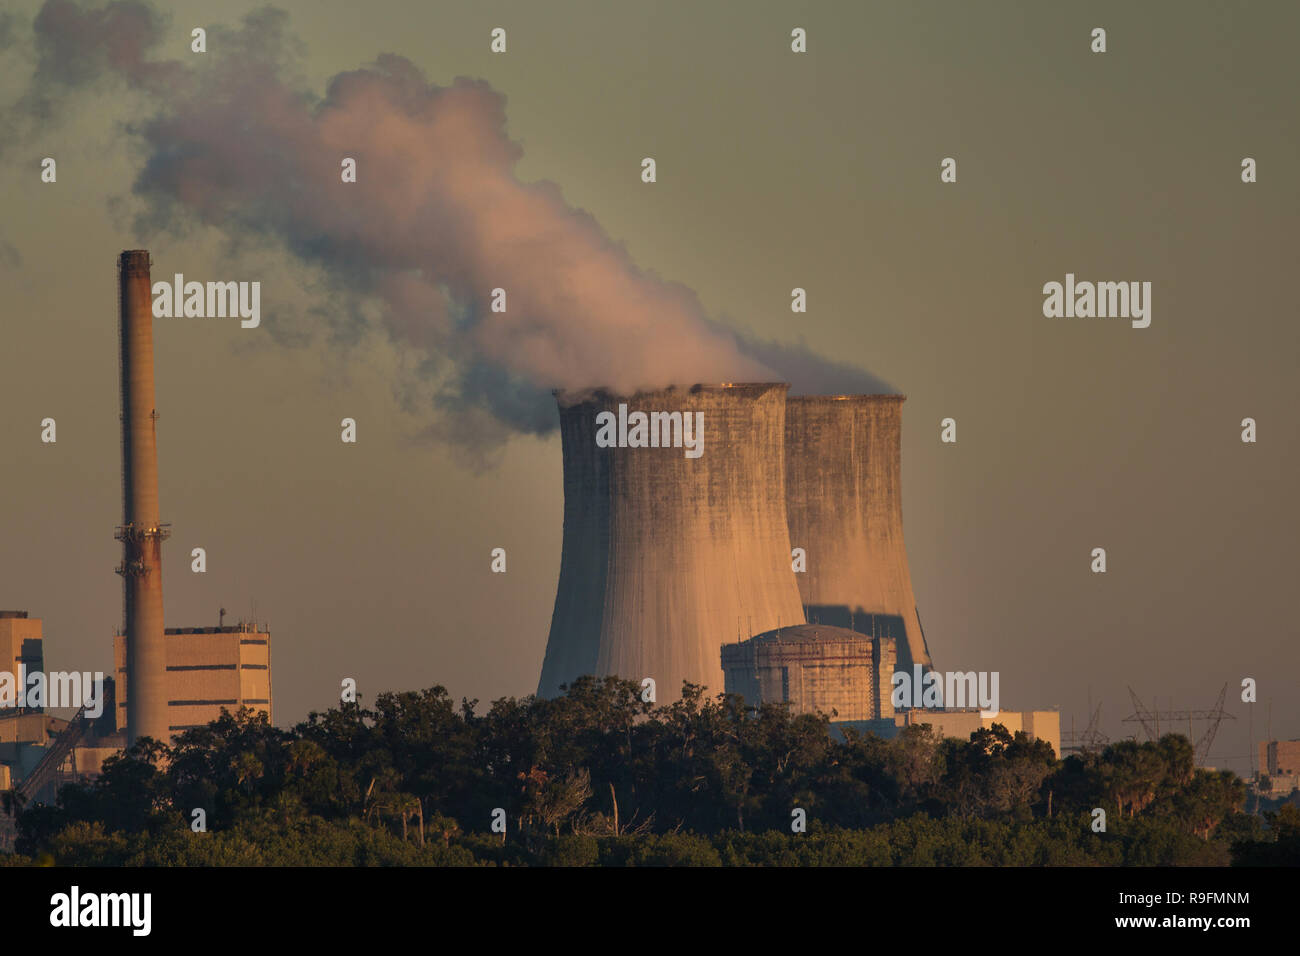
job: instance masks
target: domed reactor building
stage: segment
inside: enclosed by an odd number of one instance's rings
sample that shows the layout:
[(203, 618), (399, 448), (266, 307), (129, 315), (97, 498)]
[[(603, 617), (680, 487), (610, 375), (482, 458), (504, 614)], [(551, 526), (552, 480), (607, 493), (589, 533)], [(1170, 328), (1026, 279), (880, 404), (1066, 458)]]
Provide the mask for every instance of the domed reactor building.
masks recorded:
[(789, 704), (792, 714), (824, 712), (839, 721), (860, 722), (883, 721), (892, 724), (895, 715), (891, 697), (896, 648), (895, 640), (882, 636), (872, 637), (853, 630), (821, 624), (804, 624), (772, 630), (743, 642), (723, 646), (722, 655), (726, 692), (742, 695), (749, 704), (780, 702)]

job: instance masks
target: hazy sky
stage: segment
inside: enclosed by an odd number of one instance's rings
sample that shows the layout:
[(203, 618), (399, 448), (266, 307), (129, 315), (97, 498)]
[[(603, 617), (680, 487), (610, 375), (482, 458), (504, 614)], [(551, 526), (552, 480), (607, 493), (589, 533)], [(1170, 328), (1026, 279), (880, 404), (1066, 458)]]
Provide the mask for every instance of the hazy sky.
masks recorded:
[[(1127, 687), (1160, 708), (1208, 708), (1227, 681), (1229, 712), (1210, 762), (1246, 771), (1248, 730), (1300, 738), (1300, 654), (1294, 612), (1298, 518), (1296, 236), (1300, 221), (1299, 7), (1292, 3), (814, 3), (324, 2), (280, 3), (299, 56), (284, 59), (277, 83), (324, 98), (330, 78), (397, 53), (441, 88), (474, 77), (504, 97), (505, 132), (522, 154), (493, 186), (553, 182), (518, 194), (586, 212), (637, 283), (680, 282), (681, 324), (798, 345), (869, 371), (904, 393), (904, 517), (915, 593), (938, 668), (999, 670), (1004, 708), (1061, 707), (1063, 730), (1098, 700), (1111, 738), (1137, 733)], [(324, 215), (311, 182), (271, 183), (213, 211), (194, 196), (161, 214), (154, 195), (134, 189), (145, 167), (164, 178), (167, 127), (151, 126), (166, 91), (104, 73), (64, 61), (60, 95), (33, 99), (35, 2), (20, 1), (0, 26), (0, 448), (0, 604), (44, 619), (48, 667), (109, 670), (122, 599), (113, 529), (121, 520), (115, 256), (124, 248), (149, 248), (157, 278), (261, 280), (262, 328), (246, 331), (234, 320), (158, 319), (155, 328), (161, 512), (173, 527), (163, 575), (168, 626), (215, 626), (219, 608), (270, 623), (277, 723), (289, 724), (336, 701), (341, 678), (356, 677), (362, 694), (435, 685), (483, 701), (536, 689), (558, 575), (562, 506), (559, 440), (510, 378), (491, 418), (471, 402), (498, 382), (475, 363), (486, 357), (516, 375), (544, 375), (505, 325), (467, 351), (452, 314), (435, 344), (385, 311), (411, 291), (342, 281), (335, 266), (354, 248), (311, 245)], [(1041, 288), (1072, 271), (1080, 280), (1152, 282), (1150, 328), (1115, 319), (1045, 319)], [(256, 4), (170, 2), (157, 58), (193, 67), (189, 30), (208, 27), (207, 66), (220, 70), (224, 33)], [(454, 284), (484, 265), (471, 243), (498, 249), (473, 229), (431, 236)], [(359, 256), (416, 239), (400, 208), (374, 206)], [(217, 142), (211, 180), (267, 146), (253, 128)], [(288, 194), (317, 204), (286, 230), (277, 216)], [(376, 134), (357, 186), (397, 140)], [(1244, 676), (1260, 682), (1254, 714), (1238, 698)], [(454, 401), (435, 400), (449, 373), (463, 378)], [(490, 574), (489, 551), (507, 548), (508, 574)], [(790, 289), (808, 289), (808, 314), (790, 313)], [(358, 444), (339, 442), (342, 417), (357, 419)], [(957, 419), (958, 443), (940, 444), (939, 421)], [(208, 573), (191, 574), (189, 551), (207, 548)], [(58, 183), (40, 183), (42, 157), (57, 158)], [(508, 53), (489, 52), (491, 28), (507, 29)], [(1092, 548), (1107, 548), (1108, 573), (1090, 573)], [(789, 52), (793, 27), (808, 30), (808, 53)], [(40, 443), (42, 418), (57, 419), (57, 444)], [(1090, 53), (1090, 30), (1107, 29), (1107, 53)], [(957, 159), (958, 182), (940, 183), (942, 158)], [(1245, 416), (1258, 421), (1258, 443), (1239, 441)], [(1258, 160), (1258, 183), (1240, 182), (1245, 156)], [(640, 181), (644, 156), (658, 161), (658, 183)], [(522, 432), (499, 427), (510, 414), (532, 424)]]

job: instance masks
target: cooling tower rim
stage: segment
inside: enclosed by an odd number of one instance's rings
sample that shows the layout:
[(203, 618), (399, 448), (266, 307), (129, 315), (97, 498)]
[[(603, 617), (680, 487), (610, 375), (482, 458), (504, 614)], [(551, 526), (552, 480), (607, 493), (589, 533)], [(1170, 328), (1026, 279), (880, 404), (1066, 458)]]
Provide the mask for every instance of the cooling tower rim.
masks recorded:
[(653, 388), (640, 388), (629, 391), (606, 386), (597, 386), (579, 389), (552, 389), (551, 393), (561, 407), (570, 407), (590, 403), (600, 403), (615, 400), (644, 399), (648, 397), (716, 392), (727, 392), (759, 394), (776, 389), (787, 390), (791, 387), (789, 382), (747, 382), (743, 383), (699, 383), (688, 385), (677, 384)]
[(807, 394), (791, 395), (787, 397), (787, 402), (820, 403), (826, 403), (834, 401), (876, 402), (891, 401), (904, 402), (908, 396), (900, 393), (866, 393), (864, 394), (833, 394), (825, 395)]

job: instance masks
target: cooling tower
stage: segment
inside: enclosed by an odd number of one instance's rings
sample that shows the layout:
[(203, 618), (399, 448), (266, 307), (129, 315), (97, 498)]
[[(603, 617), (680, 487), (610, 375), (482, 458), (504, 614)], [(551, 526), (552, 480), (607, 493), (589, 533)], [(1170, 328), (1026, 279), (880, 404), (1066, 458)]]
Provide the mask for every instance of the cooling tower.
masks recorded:
[(918, 617), (903, 538), (900, 477), (901, 395), (791, 396), (786, 403), (786, 475), (788, 520), (792, 547), (806, 550), (806, 571), (795, 575), (808, 621), (847, 628), (898, 640), (897, 668), (910, 671), (915, 662), (929, 668), (931, 661)]
[(163, 743), (170, 743), (166, 680), (166, 662), (161, 574), (161, 542), (169, 534), (159, 521), (154, 395), (150, 259), (146, 250), (121, 252), (119, 265), (121, 405), (124, 519), (116, 535), (123, 543), (123, 563), (116, 569), (123, 577), (126, 638), (127, 742), (132, 744), (139, 736), (149, 736)]
[[(678, 699), (683, 679), (707, 686), (712, 694), (724, 690), (720, 646), (781, 626), (805, 622), (792, 569), (784, 495), (783, 452), (786, 384), (671, 387), (622, 397), (606, 391), (556, 394), (560, 410), (564, 479), (564, 519), (561, 567), (553, 618), (538, 691), (539, 696), (555, 696), (562, 685), (583, 674), (654, 680), (660, 703)], [(633, 412), (702, 413), (702, 452), (690, 458), (683, 447), (672, 447), (662, 422), (651, 430), (656, 447), (599, 447), (598, 416), (607, 412), (618, 418), (619, 428)]]

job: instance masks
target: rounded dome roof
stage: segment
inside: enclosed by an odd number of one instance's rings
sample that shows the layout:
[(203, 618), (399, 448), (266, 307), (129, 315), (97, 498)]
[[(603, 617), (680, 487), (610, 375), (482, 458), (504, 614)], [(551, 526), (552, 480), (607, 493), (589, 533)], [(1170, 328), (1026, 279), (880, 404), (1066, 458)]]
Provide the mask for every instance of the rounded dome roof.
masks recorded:
[(763, 632), (742, 643), (813, 643), (872, 641), (872, 636), (850, 629), (822, 624), (801, 624), (787, 626)]

